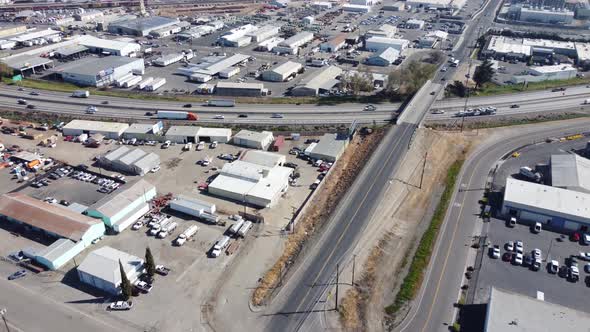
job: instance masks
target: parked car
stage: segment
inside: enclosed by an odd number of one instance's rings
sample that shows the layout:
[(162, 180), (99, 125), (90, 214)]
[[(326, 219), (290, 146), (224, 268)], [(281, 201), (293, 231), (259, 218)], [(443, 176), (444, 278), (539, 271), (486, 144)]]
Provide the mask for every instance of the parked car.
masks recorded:
[(515, 265), (522, 265), (523, 263), (523, 254), (521, 253), (517, 253), (517, 254), (513, 256), (513, 262), (511, 262)]
[(140, 281), (142, 280), (138, 281), (133, 285), (136, 287), (136, 288), (145, 293), (149, 293), (153, 287), (154, 286), (144, 281)]
[(524, 250), (523, 243), (523, 242), (519, 240), (515, 242), (515, 249), (517, 253), (521, 253), (522, 254)]
[(156, 268), (156, 272), (160, 274), (165, 276), (169, 274), (171, 271), (171, 270), (163, 265), (156, 265), (155, 270)]
[(514, 242), (512, 241), (510, 241), (506, 243), (505, 248), (508, 251), (512, 251), (510, 252), (514, 251)]
[(491, 249), (490, 247), (490, 255), (493, 259), (497, 259), (500, 258), (500, 249), (498, 245), (494, 245)]
[(290, 162), (285, 162), (287, 163), (283, 164), (283, 166), (295, 169), (299, 168), (298, 167), (298, 165), (294, 163)]
[(553, 260), (548, 263), (548, 272), (552, 274), (557, 274), (557, 273), (559, 270), (559, 263), (555, 260)]
[(160, 166), (157, 166), (153, 168), (149, 171), (152, 173), (155, 173), (159, 171), (161, 168)]
[(143, 226), (143, 222), (141, 221), (137, 221), (132, 227), (133, 230), (138, 230)]
[(25, 270), (21, 270), (11, 274), (8, 278), (8, 280), (14, 280), (22, 278), (26, 276), (27, 275), (27, 271)]
[(133, 302), (131, 301), (118, 301), (110, 304), (107, 308), (109, 310), (130, 310), (133, 306)]

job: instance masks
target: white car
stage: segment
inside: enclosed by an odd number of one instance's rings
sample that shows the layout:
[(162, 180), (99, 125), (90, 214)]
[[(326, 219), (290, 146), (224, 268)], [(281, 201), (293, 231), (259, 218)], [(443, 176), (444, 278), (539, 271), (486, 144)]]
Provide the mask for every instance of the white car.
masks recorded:
[(145, 293), (149, 293), (153, 287), (154, 286), (144, 281), (137, 281), (134, 286), (138, 289)]
[(500, 257), (500, 248), (498, 246), (494, 246), (492, 249), (492, 258), (497, 259)]
[(590, 261), (590, 252), (580, 252), (579, 255), (580, 259), (587, 261)]
[(537, 259), (541, 259), (542, 253), (540, 249), (535, 248), (534, 250), (533, 248), (532, 255), (535, 260)]
[(514, 242), (512, 241), (510, 241), (506, 243), (505, 248), (508, 251), (514, 251)]
[(522, 254), (524, 250), (523, 243), (522, 241), (518, 240), (517, 242), (516, 240), (515, 249), (516, 247), (516, 252)]
[(516, 265), (522, 265), (523, 261), (523, 255), (521, 253), (517, 253), (514, 257), (513, 262)]
[(558, 274), (557, 273), (559, 269), (559, 264), (556, 260), (552, 260), (549, 264), (549, 273), (556, 274)]
[(108, 307), (107, 306), (108, 310), (130, 310), (133, 306), (133, 302), (131, 301), (119, 301), (111, 303)]
[(161, 169), (160, 166), (157, 166), (153, 168), (149, 171), (152, 173), (155, 173), (159, 171)]
[(216, 115), (215, 114), (214, 119), (224, 119), (224, 115)]
[(590, 235), (588, 234), (583, 234), (582, 239), (582, 243), (585, 245), (590, 245)]
[(140, 221), (139, 221), (135, 223), (132, 227), (133, 230), (139, 230), (143, 225), (144, 224)]
[(444, 110), (434, 109), (436, 110), (432, 110), (431, 113), (432, 114), (445, 114), (445, 111)]

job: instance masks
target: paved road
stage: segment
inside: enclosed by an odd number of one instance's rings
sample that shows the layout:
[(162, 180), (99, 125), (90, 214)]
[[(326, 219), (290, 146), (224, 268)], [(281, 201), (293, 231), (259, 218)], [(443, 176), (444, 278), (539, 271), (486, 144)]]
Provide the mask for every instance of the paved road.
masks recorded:
[[(77, 310), (63, 303), (53, 301), (42, 294), (37, 294), (21, 285), (19, 280), (15, 281), (8, 281), (4, 278), (0, 278), (0, 308), (6, 308), (7, 312), (5, 316), (7, 320), (11, 331), (37, 332), (56, 331), (71, 331), (74, 325), (77, 331), (99, 332), (110, 331), (130, 331), (129, 326), (121, 326), (112, 322), (107, 322), (103, 319), (94, 316)], [(4, 325), (0, 321), (0, 332), (5, 330)]]
[(331, 286), (331, 280), (337, 265), (355, 245), (370, 219), (370, 214), (374, 210), (379, 197), (383, 192), (407, 151), (408, 145), (416, 126), (404, 123), (391, 129), (334, 212), (327, 223), (326, 228), (314, 246), (297, 268), (289, 282), (279, 293), (270, 308), (278, 308), (265, 330), (272, 331), (297, 331), (314, 308), (324, 291)]
[(482, 196), (489, 169), (506, 153), (523, 145), (542, 140), (547, 137), (558, 137), (587, 130), (590, 120), (584, 119), (575, 122), (558, 122), (524, 127), (519, 131), (511, 135), (487, 141), (469, 156), (457, 180), (458, 185), (453, 197), (438, 239), (430, 265), (420, 292), (406, 320), (396, 330), (409, 332), (422, 331), (448, 331), (447, 324), (452, 321), (454, 314), (453, 304), (457, 301), (461, 284), (467, 263), (469, 250), (467, 249), (473, 235), (478, 234), (473, 221), (480, 212), (478, 202)]

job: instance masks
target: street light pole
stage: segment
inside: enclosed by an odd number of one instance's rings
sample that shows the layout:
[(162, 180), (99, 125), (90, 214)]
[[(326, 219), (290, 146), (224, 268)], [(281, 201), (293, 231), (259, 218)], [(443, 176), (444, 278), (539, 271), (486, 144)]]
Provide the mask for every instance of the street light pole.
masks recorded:
[(10, 330), (5, 317), (7, 311), (6, 308), (4, 308), (0, 310), (0, 315), (1, 315), (6, 328), (6, 331), (9, 332), (10, 332)]

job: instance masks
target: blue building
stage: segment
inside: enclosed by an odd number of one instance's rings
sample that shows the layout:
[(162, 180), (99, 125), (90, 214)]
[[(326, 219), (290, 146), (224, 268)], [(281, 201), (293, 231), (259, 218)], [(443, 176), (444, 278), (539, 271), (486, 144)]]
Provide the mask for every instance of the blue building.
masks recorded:
[(40, 201), (20, 193), (10, 193), (0, 196), (0, 222), (10, 222), (20, 224), (28, 231), (39, 231), (56, 240), (51, 245), (34, 253), (32, 258), (49, 269), (54, 270), (58, 269), (89, 246), (93, 240), (104, 235), (105, 225), (100, 221), (83, 215), (61, 206)]

